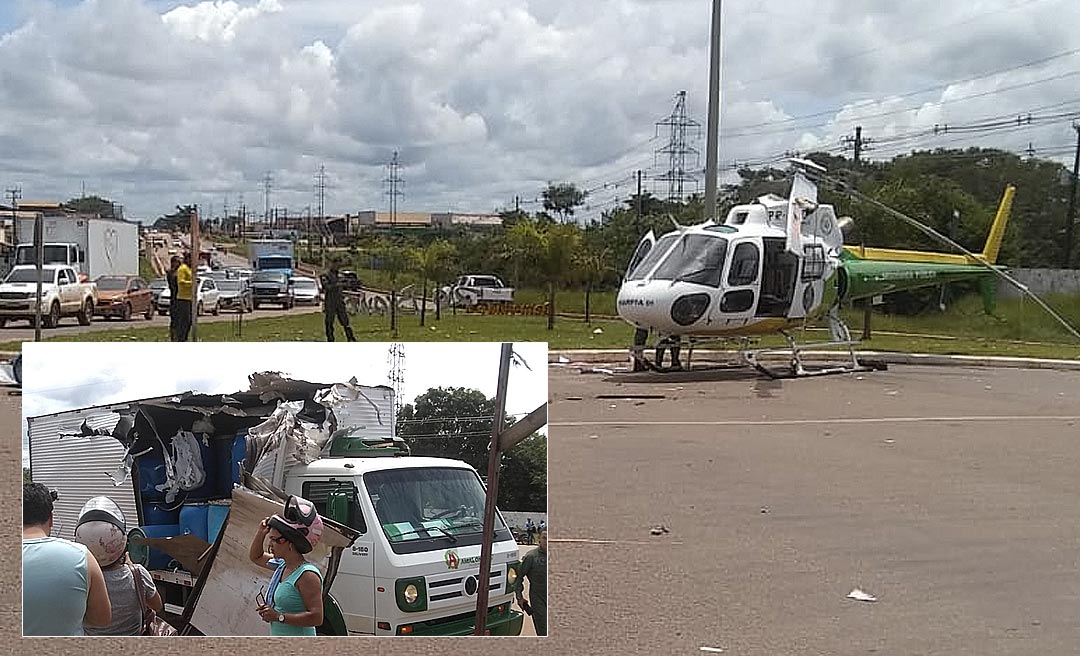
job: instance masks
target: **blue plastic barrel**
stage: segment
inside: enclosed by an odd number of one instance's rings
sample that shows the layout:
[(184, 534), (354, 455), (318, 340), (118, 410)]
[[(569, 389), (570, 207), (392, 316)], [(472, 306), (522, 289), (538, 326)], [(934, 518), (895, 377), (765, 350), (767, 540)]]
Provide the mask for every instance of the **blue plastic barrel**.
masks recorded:
[(143, 523), (147, 525), (172, 525), (179, 524), (179, 515), (180, 509), (163, 502), (146, 502), (144, 497), (143, 514)]
[(156, 501), (164, 498), (164, 492), (158, 491), (155, 486), (166, 483), (166, 472), (164, 463), (159, 450), (136, 458), (136, 465), (138, 469), (140, 486), (139, 487), (141, 496), (144, 501)]
[[(179, 535), (182, 533), (180, 524), (173, 524), (171, 525), (145, 525), (140, 528), (144, 535), (149, 538), (171, 537)], [(143, 564), (149, 569), (166, 569), (172, 558), (163, 552), (155, 548), (150, 548), (149, 553), (148, 562)]]
[(230, 505), (219, 503), (212, 503), (208, 505), (208, 531), (209, 541), (211, 544), (215, 542), (228, 514), (230, 509)]
[(179, 517), (180, 533), (189, 533), (198, 537), (208, 542), (208, 505), (204, 503), (186, 503), (180, 510)]

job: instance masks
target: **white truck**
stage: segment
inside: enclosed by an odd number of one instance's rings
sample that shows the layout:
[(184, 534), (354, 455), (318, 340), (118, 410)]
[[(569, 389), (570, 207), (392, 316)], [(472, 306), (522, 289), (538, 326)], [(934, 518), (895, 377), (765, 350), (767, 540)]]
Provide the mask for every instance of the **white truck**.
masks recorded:
[[(414, 456), (394, 433), (391, 388), (358, 386), (355, 380), (331, 386), (284, 379), (275, 374), (254, 374), (250, 390), (227, 395), (182, 394), (27, 418), (32, 479), (58, 490), (54, 534), (70, 539), (81, 506), (92, 496), (109, 495), (139, 527), (128, 548), (134, 560), (150, 568), (174, 626), (207, 635), (267, 635), (268, 627), (255, 613), (255, 598), (268, 582), (271, 572), (247, 561), (248, 546), (260, 521), (288, 494), (310, 499), (339, 538), (338, 547), (309, 557), (325, 574), (324, 622), (317, 632), (327, 635), (466, 635), (473, 632), (478, 587), (485, 579), (490, 587), (488, 629), (493, 635), (519, 635), (523, 617), (511, 607), (519, 559), (517, 545), (498, 512), (494, 529), (492, 565), (486, 577), (479, 572), (485, 490), (477, 471), (462, 461)], [(165, 464), (185, 438), (199, 456), (205, 476), (197, 488), (176, 490), (183, 473), (179, 458)]]
[[(105, 219), (84, 215), (43, 217), (44, 264), (63, 264), (74, 268), (87, 279), (93, 280), (102, 276), (139, 275), (139, 224), (119, 220)], [(35, 264), (34, 241), (34, 218), (20, 217), (15, 223), (15, 266)]]
[(453, 284), (443, 287), (440, 291), (442, 301), (458, 307), (473, 307), (482, 303), (513, 303), (514, 289), (505, 285), (501, 279), (493, 275), (462, 275), (457, 278)]
[(97, 289), (94, 283), (80, 282), (76, 269), (65, 265), (51, 265), (42, 267), (42, 286), (41, 309), (36, 307), (37, 281), (37, 267), (32, 265), (22, 265), (13, 268), (0, 286), (0, 329), (10, 320), (28, 320), (33, 326), (37, 313), (42, 313), (42, 328), (55, 328), (62, 317), (75, 316), (80, 325), (90, 325), (97, 302)]

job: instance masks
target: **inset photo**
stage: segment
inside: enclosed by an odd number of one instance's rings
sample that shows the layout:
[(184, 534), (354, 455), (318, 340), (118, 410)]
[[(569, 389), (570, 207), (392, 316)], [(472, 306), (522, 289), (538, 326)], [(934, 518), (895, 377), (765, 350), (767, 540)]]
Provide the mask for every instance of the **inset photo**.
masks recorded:
[(196, 344), (34, 343), (23, 347), (23, 636), (360, 636), (547, 635), (547, 345), (543, 343), (200, 343)]

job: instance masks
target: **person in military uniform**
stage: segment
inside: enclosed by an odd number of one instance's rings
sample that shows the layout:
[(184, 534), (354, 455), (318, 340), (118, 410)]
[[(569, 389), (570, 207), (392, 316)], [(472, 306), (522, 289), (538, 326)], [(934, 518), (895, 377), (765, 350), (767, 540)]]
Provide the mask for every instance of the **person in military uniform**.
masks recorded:
[[(538, 547), (525, 555), (522, 559), (514, 589), (519, 606), (531, 615), (537, 636), (546, 636), (547, 613), (546, 576), (546, 549), (547, 533), (546, 528), (538, 533)], [(527, 601), (523, 595), (523, 582), (526, 577), (529, 581), (529, 597)]]
[(323, 309), (327, 342), (335, 342), (335, 320), (342, 324), (348, 341), (352, 342), (356, 340), (350, 325), (344, 301), (341, 283), (338, 277), (338, 263), (332, 261), (327, 272), (321, 276), (323, 292)]

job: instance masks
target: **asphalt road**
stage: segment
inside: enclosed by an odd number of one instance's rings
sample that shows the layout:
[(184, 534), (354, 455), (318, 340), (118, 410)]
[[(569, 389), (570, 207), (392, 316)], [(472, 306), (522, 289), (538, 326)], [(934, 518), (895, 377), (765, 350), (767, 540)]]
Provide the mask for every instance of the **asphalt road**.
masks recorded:
[[(549, 519), (551, 528), (550, 639), (520, 644), (511, 639), (379, 641), (379, 654), (503, 654), (524, 648), (529, 654), (703, 654), (702, 647), (740, 655), (813, 654), (1075, 654), (1080, 637), (1080, 408), (1078, 372), (896, 367), (890, 371), (780, 382), (727, 373), (606, 377), (553, 366), (550, 381)], [(0, 610), (18, 608), (18, 591), (3, 585)], [(874, 603), (846, 599), (855, 587), (878, 598)], [(9, 399), (0, 408), (9, 427), (17, 421)], [(662, 524), (669, 531), (654, 537), (649, 529)]]
[[(812, 654), (1076, 654), (1080, 635), (1080, 372), (893, 367), (892, 371), (778, 382), (728, 373), (607, 377), (552, 367), (549, 480), (552, 547), (551, 634), (565, 637), (578, 653), (691, 654), (708, 647), (739, 655)], [(874, 603), (846, 599), (856, 587), (878, 598)], [(669, 532), (654, 537), (649, 529), (662, 524)], [(663, 398), (596, 398), (604, 394)]]

